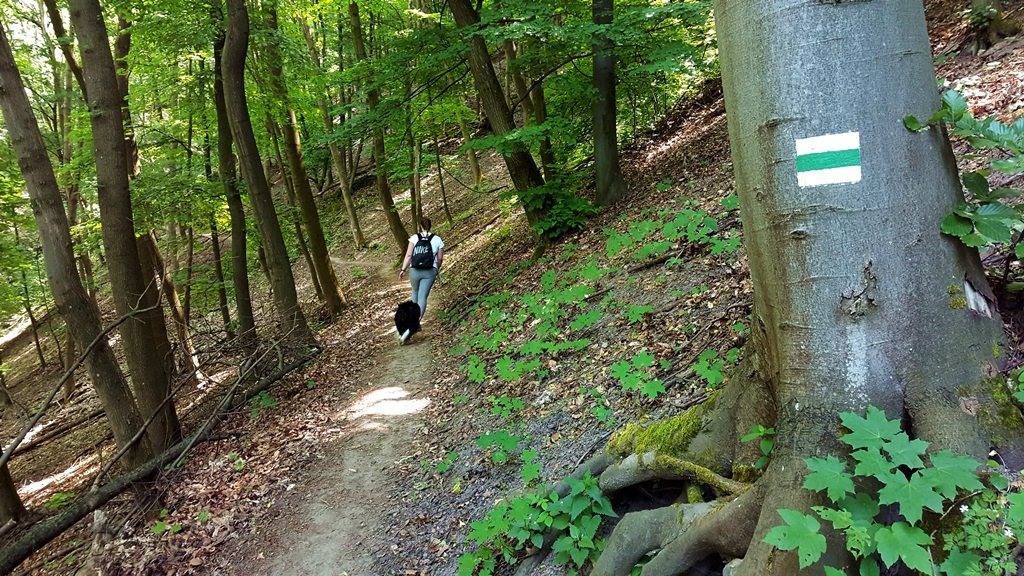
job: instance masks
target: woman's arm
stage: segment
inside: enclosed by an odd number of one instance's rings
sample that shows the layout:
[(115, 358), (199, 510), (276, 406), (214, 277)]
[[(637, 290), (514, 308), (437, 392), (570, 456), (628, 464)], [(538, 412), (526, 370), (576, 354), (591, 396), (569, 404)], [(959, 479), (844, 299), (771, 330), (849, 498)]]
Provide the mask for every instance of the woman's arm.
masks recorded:
[(443, 259), (444, 253), (444, 249), (443, 247), (438, 250), (438, 251), (436, 259), (437, 266), (437, 270), (440, 271)]
[(404, 261), (400, 270), (399, 275), (400, 279), (403, 278), (409, 266), (410, 266), (411, 258), (414, 246), (411, 240), (408, 244), (407, 250), (404, 259)]

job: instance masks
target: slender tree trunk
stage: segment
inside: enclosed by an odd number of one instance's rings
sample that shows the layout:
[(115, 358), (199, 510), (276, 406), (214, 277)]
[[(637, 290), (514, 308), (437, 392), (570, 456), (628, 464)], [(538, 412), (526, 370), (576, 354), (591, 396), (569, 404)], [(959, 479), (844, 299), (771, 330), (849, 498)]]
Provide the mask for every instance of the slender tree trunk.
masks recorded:
[(231, 318), (227, 294), (220, 241), (220, 236), (215, 215), (211, 214), (210, 221), (212, 247), (214, 262), (214, 273), (217, 289), (219, 308), (224, 326), (225, 332), (228, 338), (233, 338), (234, 334), (231, 328)]
[[(275, 43), (270, 43), (267, 48), (270, 70), (271, 91), (280, 101), (282, 120), (279, 124), (281, 130), (285, 153), (293, 179), (296, 201), (300, 207), (315, 273), (322, 290), (329, 313), (333, 316), (340, 314), (345, 304), (345, 299), (337, 279), (327, 246), (326, 239), (310, 185), (301, 150), (299, 129), (295, 113), (289, 103), (288, 94), (280, 51)], [(267, 5), (268, 27), (274, 31), (278, 31), (276, 0), (270, 0)]]
[[(27, 274), (23, 268), (20, 272), (22, 293), (21, 296), (22, 306), (30, 322), (30, 328), (36, 353), (39, 360), (40, 366), (45, 367), (47, 364), (45, 356), (42, 349), (38, 334), (38, 322), (33, 311), (32, 306)], [(13, 229), (16, 244), (20, 244), (20, 233), (19, 228), (15, 222)]]
[[(404, 253), (407, 247), (409, 235), (396, 210), (389, 186), (387, 174), (384, 163), (386, 157), (383, 127), (377, 122), (373, 128), (373, 155), (375, 166), (377, 186), (381, 204), (399, 252)], [(369, 59), (364, 45), (358, 5), (354, 2), (349, 5), (349, 11), (354, 45), (357, 60), (362, 61)], [(374, 87), (368, 90), (367, 103), (371, 112), (375, 111), (379, 105), (380, 97), (378, 89)]]
[[(467, 149), (466, 155), (470, 165), (471, 174), (474, 182), (474, 186), (479, 187), (482, 181), (483, 177), (478, 158), (477, 153), (475, 149)], [(464, 120), (460, 118), (459, 123), (464, 143), (468, 143), (473, 138), (468, 123)]]
[[(545, 133), (540, 142), (540, 154), (543, 173), (546, 180), (550, 180), (554, 178), (558, 175), (558, 170), (553, 146), (549, 135)], [(542, 82), (537, 84), (532, 92), (534, 101), (534, 107), (536, 114), (536, 120), (538, 125), (545, 123), (547, 118), (547, 111), (544, 85)]]
[(233, 138), (239, 152), (239, 159), (255, 213), (268, 266), (275, 305), (283, 334), (299, 346), (316, 345), (316, 341), (299, 306), (294, 280), (269, 185), (263, 173), (249, 115), (245, 92), (244, 68), (249, 32), (248, 14), (244, 0), (228, 0), (228, 26), (223, 52), (222, 72), (226, 109)]
[(593, 127), (595, 170), (595, 196), (598, 204), (605, 206), (613, 204), (625, 195), (626, 187), (621, 173), (618, 152), (616, 130), (616, 82), (614, 44), (605, 32), (613, 21), (614, 0), (592, 0), (592, 12), (593, 22), (598, 31), (593, 35), (593, 84), (596, 94), (593, 104)]
[[(83, 287), (76, 268), (68, 222), (56, 180), (12, 54), (5, 32), (0, 27), (0, 102), (10, 142), (15, 151), (31, 202), (40, 236), (48, 281), (57, 308), (79, 348), (85, 350), (101, 331), (100, 316), (98, 309)], [(105, 411), (117, 445), (122, 448), (141, 427), (143, 420), (106, 338), (100, 338), (86, 358), (85, 365)], [(148, 438), (130, 448), (126, 455), (126, 465), (134, 467), (148, 460), (152, 454)]]
[[(191, 317), (192, 289), (192, 284), (194, 269), (195, 250), (194, 233), (194, 229), (190, 226), (186, 228), (186, 262), (185, 266), (184, 295), (182, 303), (182, 310), (184, 319), (186, 326), (190, 325)], [(170, 270), (166, 270), (165, 275), (169, 278), (173, 279), (173, 275)]]
[[(289, 219), (294, 227), (297, 243), (307, 267), (316, 296), (319, 301), (324, 301), (324, 295), (306, 239), (301, 220), (298, 216), (299, 211), (296, 203), (294, 186), (292, 177), (285, 166), (280, 152), (278, 128), (274, 122), (268, 118), (267, 127), (270, 134), (276, 159), (281, 169), (281, 174), (290, 210), (288, 211)], [(269, 159), (264, 162), (264, 174), (269, 182), (271, 179), (271, 165)]]
[(155, 282), (161, 284), (165, 299), (171, 311), (179, 346), (184, 372), (191, 375), (200, 375), (200, 367), (198, 358), (192, 338), (188, 320), (185, 310), (179, 299), (177, 290), (160, 252), (155, 233), (151, 231), (147, 234), (143, 235), (138, 238), (140, 252), (148, 275), (152, 275)]
[[(513, 118), (496, 75), (483, 37), (475, 33), (468, 38), (470, 50), (470, 66), (481, 102), (495, 135), (506, 134), (515, 128)], [(544, 180), (532, 156), (526, 146), (520, 143), (512, 144), (511, 151), (503, 155), (510, 176), (517, 191), (522, 194), (531, 189), (543, 186)], [(457, 26), (462, 29), (474, 26), (480, 22), (479, 16), (468, 0), (448, 0)], [(542, 220), (549, 206), (543, 203), (539, 206), (524, 209), (528, 220), (532, 225)]]
[[(329, 139), (328, 144), (332, 162), (338, 180), (340, 184), (342, 196), (354, 242), (354, 248), (358, 250), (365, 246), (366, 242), (360, 225), (349, 181), (349, 170), (343, 153), (332, 134), (335, 132), (334, 119), (331, 113), (325, 96), (319, 96), (317, 100), (317, 104), (325, 130)], [(318, 71), (322, 74), (322, 63), (319, 55), (309, 26), (303, 22), (303, 31), (306, 39), (308, 52), (316, 65)], [(340, 50), (342, 43), (340, 39), (342, 31), (340, 12), (338, 29)], [(339, 51), (339, 61), (343, 60), (342, 55)], [(342, 115), (342, 125), (345, 119)]]
[(85, 81), (89, 89), (94, 156), (96, 161), (97, 186), (101, 215), (103, 240), (115, 307), (119, 315), (132, 317), (120, 328), (136, 396), (144, 416), (158, 415), (148, 431), (154, 449), (161, 450), (173, 444), (182, 435), (172, 401), (165, 401), (170, 393), (169, 378), (153, 335), (154, 326), (162, 315), (161, 310), (136, 311), (138, 304), (143, 301), (147, 286), (142, 283), (140, 263), (134, 236), (134, 227), (128, 181), (129, 169), (121, 107), (122, 98), (101, 10), (97, 0), (70, 0), (71, 16), (79, 38)]
[(454, 226), (453, 218), (449, 208), (444, 180), (442, 158), (436, 133), (433, 136), (433, 144), (435, 152), (436, 161), (438, 172), (438, 177), (443, 206), (444, 210), (449, 226)]
[(214, 42), (214, 98), (217, 123), (217, 137), (219, 176), (223, 184), (230, 220), (232, 282), (238, 322), (237, 331), (243, 348), (251, 348), (255, 343), (256, 335), (249, 281), (247, 246), (247, 226), (243, 202), (238, 188), (235, 158), (232, 148), (233, 142), (225, 101), (222, 71), (222, 55), (224, 44), (223, 19), (220, 0), (215, 0), (212, 5), (211, 16), (216, 32)]

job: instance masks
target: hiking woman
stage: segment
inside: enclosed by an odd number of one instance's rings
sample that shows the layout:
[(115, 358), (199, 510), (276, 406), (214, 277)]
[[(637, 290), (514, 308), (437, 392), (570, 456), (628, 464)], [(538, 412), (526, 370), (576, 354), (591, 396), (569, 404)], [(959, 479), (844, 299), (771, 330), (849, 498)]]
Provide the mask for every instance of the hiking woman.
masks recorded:
[(403, 278), (408, 270), (412, 293), (411, 300), (419, 306), (421, 319), (425, 313), (428, 296), (436, 278), (443, 261), (444, 251), (444, 243), (440, 237), (431, 233), (431, 222), (429, 218), (422, 218), (420, 222), (420, 231), (410, 238), (404, 261), (398, 277)]

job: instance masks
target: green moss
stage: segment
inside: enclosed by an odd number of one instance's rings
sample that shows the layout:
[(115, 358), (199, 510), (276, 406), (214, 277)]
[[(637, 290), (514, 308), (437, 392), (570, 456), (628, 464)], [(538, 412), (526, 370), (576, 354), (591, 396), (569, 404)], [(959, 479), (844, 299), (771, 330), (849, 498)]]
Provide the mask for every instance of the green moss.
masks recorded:
[(715, 397), (713, 395), (709, 400), (668, 419), (659, 421), (646, 426), (630, 424), (608, 441), (608, 449), (610, 453), (620, 456), (624, 456), (634, 453), (642, 454), (650, 451), (675, 456), (682, 456), (686, 454), (690, 444), (703, 427), (705, 414), (714, 406)]
[(693, 504), (700, 503), (704, 501), (704, 499), (699, 485), (694, 483), (688, 483), (686, 493), (688, 503)]
[(733, 466), (732, 473), (732, 478), (740, 482), (751, 483), (755, 481), (760, 476), (760, 471), (752, 466), (747, 465), (738, 464)]
[(947, 289), (947, 294), (951, 295), (951, 296), (963, 294), (961, 287), (955, 284), (951, 284)]
[(991, 398), (991, 402), (982, 402), (978, 409), (977, 416), (983, 428), (991, 434), (991, 439), (994, 444), (999, 445), (1008, 443), (1011, 438), (1016, 438), (1024, 424), (1024, 417), (1012, 398), (1011, 392), (1003, 375), (998, 375), (994, 377), (982, 380), (979, 385), (979, 396), (987, 395)]
[(953, 310), (961, 310), (966, 309), (968, 304), (967, 299), (963, 296), (952, 296), (949, 301), (949, 308)]
[(993, 358), (998, 359), (1001, 354), (1001, 348), (1000, 344), (998, 340), (994, 340), (992, 344), (992, 352)]

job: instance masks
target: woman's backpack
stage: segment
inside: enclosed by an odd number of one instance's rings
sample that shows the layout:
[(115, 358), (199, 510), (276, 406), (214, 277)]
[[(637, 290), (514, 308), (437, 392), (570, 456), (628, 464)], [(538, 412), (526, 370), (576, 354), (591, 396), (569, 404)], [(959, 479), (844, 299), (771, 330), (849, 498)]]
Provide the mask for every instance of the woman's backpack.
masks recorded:
[(429, 233), (425, 236), (421, 233), (417, 233), (418, 239), (413, 248), (410, 264), (412, 268), (421, 269), (432, 269), (434, 266), (434, 256), (431, 242), (434, 235)]

